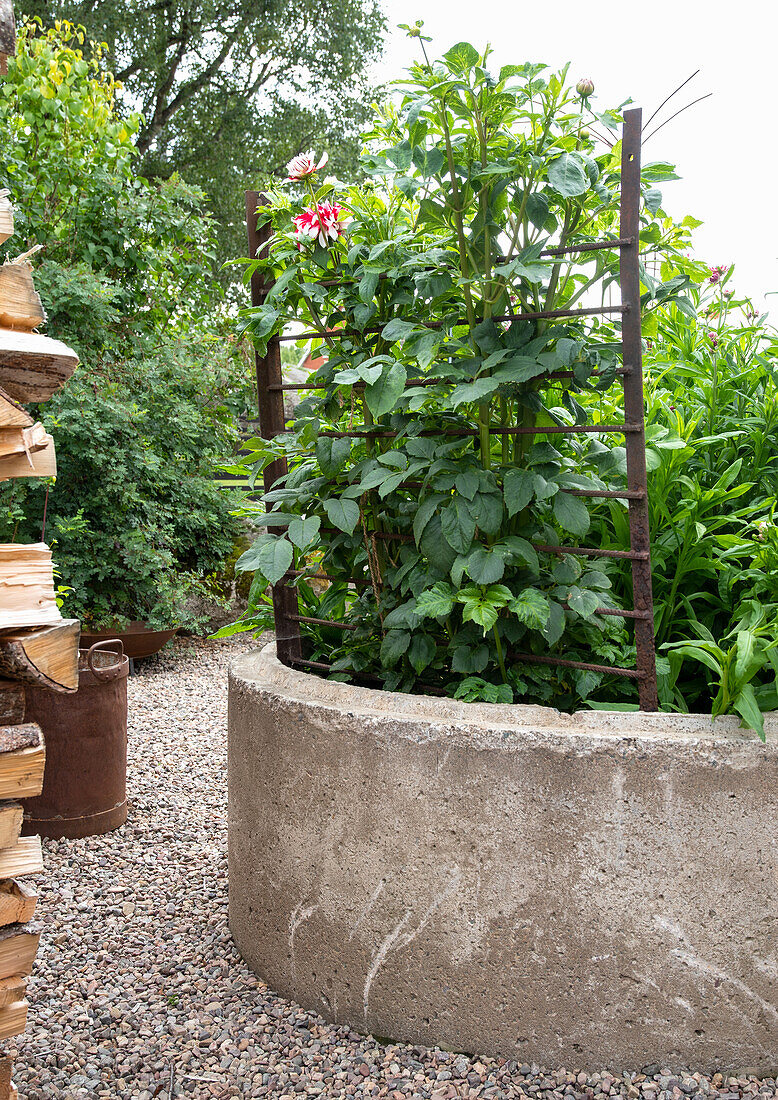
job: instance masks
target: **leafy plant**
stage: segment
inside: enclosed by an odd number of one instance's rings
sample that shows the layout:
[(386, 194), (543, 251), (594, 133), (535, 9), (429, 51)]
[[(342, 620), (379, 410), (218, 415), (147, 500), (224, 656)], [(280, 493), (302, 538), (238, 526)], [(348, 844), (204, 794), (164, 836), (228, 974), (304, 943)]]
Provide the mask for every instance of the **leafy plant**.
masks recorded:
[[(556, 653), (583, 660), (628, 661), (631, 643), (617, 612), (611, 566), (588, 568), (575, 556), (552, 548), (586, 537), (603, 508), (580, 494), (605, 487), (603, 475), (623, 484), (622, 440), (604, 431), (601, 443), (556, 435), (547, 428), (606, 420), (596, 411), (619, 360), (618, 333), (587, 318), (527, 319), (523, 314), (571, 309), (605, 293), (616, 275), (614, 252), (593, 251), (576, 260), (543, 250), (618, 234), (620, 150), (594, 141), (585, 125), (618, 126), (618, 113), (593, 114), (585, 97), (539, 65), (508, 66), (493, 79), (475, 48), (462, 42), (439, 63), (415, 65), (399, 105), (380, 110), (363, 159), (373, 181), (335, 195), (331, 186), (315, 187), (315, 161), (297, 171), (305, 200), (275, 192), (261, 215), (272, 219), (276, 233), (268, 260), (251, 262), (275, 283), (264, 305), (247, 312), (247, 327), (260, 349), (293, 318), (312, 328), (329, 357), (315, 375), (316, 391), (298, 406), (293, 431), (269, 443), (256, 438), (248, 443), (256, 470), (283, 454), (292, 469), (263, 499), (268, 512), (253, 519), (268, 528), (241, 562), (262, 578), (255, 592), (281, 580), (292, 566), (306, 578), (311, 552), (343, 601), (347, 630), (332, 644), (318, 629), (307, 632), (314, 653), (328, 657), (336, 671), (379, 676), (387, 686), (410, 690), (418, 683), (455, 693), (462, 674), (469, 675), (468, 697), (528, 698), (570, 705), (596, 690), (602, 675), (579, 669), (559, 671), (520, 657)], [(688, 230), (659, 222), (656, 183), (674, 173), (662, 164), (645, 166), (643, 208), (650, 255), (685, 244)], [(671, 281), (662, 300), (678, 298), (686, 279)]]
[(235, 380), (231, 363), (222, 361), (214, 344), (198, 354), (193, 348), (171, 343), (157, 358), (110, 364), (110, 373), (96, 382), (95, 372), (78, 374), (40, 410), (57, 443), (58, 478), (46, 502), (47, 487), (36, 480), (21, 479), (2, 486), (3, 507), (0, 511), (0, 541), (39, 541), (42, 519), (46, 510), (46, 539), (52, 543), (64, 585), (64, 612), (97, 627), (139, 618), (157, 629), (173, 625), (196, 626), (188, 599), (228, 556), (241, 526), (228, 510), (237, 502), (215, 484), (212, 474), (215, 461), (234, 446), (237, 432), (225, 398)]
[(47, 486), (29, 479), (1, 486), (0, 539), (39, 539), (45, 508), (47, 539), (53, 540), (64, 587), (64, 610), (98, 627), (125, 619), (144, 619), (154, 626), (191, 624), (186, 599), (229, 554), (241, 524), (231, 513), (236, 500), (212, 482), (214, 464), (235, 448), (248, 375), (235, 340), (228, 336), (220, 296), (212, 281), (213, 223), (203, 213), (203, 195), (175, 178), (156, 186), (135, 174), (138, 116), (119, 116), (116, 83), (104, 66), (104, 51), (94, 43), (84, 51), (84, 35), (67, 22), (47, 30), (28, 24), (21, 29), (17, 51), (0, 86), (0, 121), (5, 139), (0, 150), (0, 181), (10, 188), (16, 211), (17, 234), (2, 247), (7, 256), (37, 241), (44, 249), (34, 277), (49, 317), (48, 330), (76, 348), (83, 362), (66, 388), (36, 411), (55, 436), (59, 477), (46, 505)]
[[(372, 184), (337, 195), (305, 175), (306, 200), (276, 193), (266, 211), (277, 232), (264, 271), (276, 284), (265, 305), (245, 317), (260, 348), (294, 316), (318, 333), (329, 360), (312, 379), (320, 388), (301, 404), (292, 431), (270, 443), (253, 439), (247, 463), (255, 474), (276, 457), (287, 457), (291, 472), (266, 495), (254, 519), (268, 527), (242, 565), (253, 570), (261, 545), (264, 565), (254, 575), (249, 616), (231, 629), (270, 626), (270, 602), (262, 593), (292, 568), (305, 616), (346, 621), (349, 632), (313, 625), (302, 628), (310, 657), (331, 661), (335, 676), (376, 676), (387, 687), (442, 691), (467, 700), (553, 702), (555, 706), (637, 709), (621, 679), (524, 663), (522, 651), (623, 664), (634, 659), (629, 637), (615, 611), (632, 604), (630, 572), (615, 559), (590, 569), (575, 556), (533, 550), (580, 538), (603, 549), (622, 550), (629, 545), (627, 510), (620, 500), (593, 502), (575, 491), (625, 484), (625, 451), (619, 438), (561, 440), (541, 436), (543, 426), (623, 420), (617, 388), (609, 385), (617, 361), (618, 325), (607, 319), (585, 322), (511, 320), (509, 314), (596, 300), (594, 291), (616, 277), (611, 256), (599, 252), (583, 266), (540, 255), (547, 246), (603, 236), (613, 229), (618, 189), (618, 149), (596, 147), (587, 133), (617, 125), (617, 113), (592, 114), (588, 102), (538, 67), (521, 65), (487, 78), (484, 58), (463, 43), (439, 64), (416, 66), (399, 105), (385, 107), (367, 141)], [(664, 213), (656, 184), (673, 175), (670, 165), (644, 166), (641, 242), (649, 499), (660, 700), (664, 708), (737, 714), (763, 737), (763, 713), (777, 707), (778, 535), (773, 513), (778, 490), (776, 334), (748, 301), (733, 296), (732, 270), (687, 258), (695, 218), (676, 224)], [(385, 432), (374, 440), (337, 436), (362, 425)], [(313, 573), (334, 578), (318, 597), (310, 586)], [(570, 382), (552, 385), (547, 372), (564, 371)], [(510, 437), (504, 425), (539, 430)], [(444, 429), (476, 434), (440, 439)]]

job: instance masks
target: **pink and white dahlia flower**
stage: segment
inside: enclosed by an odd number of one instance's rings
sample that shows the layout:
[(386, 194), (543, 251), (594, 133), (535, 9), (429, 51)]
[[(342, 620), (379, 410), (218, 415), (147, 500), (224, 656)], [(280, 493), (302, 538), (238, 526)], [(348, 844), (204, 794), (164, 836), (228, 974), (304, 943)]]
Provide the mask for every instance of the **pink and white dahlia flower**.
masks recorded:
[(316, 204), (314, 208), (307, 208), (300, 214), (293, 218), (298, 244), (301, 238), (308, 238), (312, 240), (317, 240), (322, 247), (326, 247), (330, 241), (336, 240), (345, 231), (342, 219), (342, 208), (339, 204), (330, 202), (325, 200)]
[(295, 157), (288, 163), (287, 168), (288, 175), (287, 180), (290, 182), (298, 182), (307, 179), (317, 171), (323, 168), (328, 162), (328, 153), (324, 153), (317, 164), (315, 158), (315, 154), (312, 150), (307, 153), (301, 154)]

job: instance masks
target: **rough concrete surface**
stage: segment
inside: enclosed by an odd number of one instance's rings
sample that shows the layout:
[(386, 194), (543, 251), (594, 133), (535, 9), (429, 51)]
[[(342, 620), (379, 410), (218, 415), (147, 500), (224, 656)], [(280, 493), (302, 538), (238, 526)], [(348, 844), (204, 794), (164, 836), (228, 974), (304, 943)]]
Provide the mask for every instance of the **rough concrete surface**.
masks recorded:
[(708, 716), (587, 713), (569, 716), (547, 708), (491, 706), (393, 694), (336, 683), (285, 668), (267, 648), (240, 657), (232, 666), (229, 706), (229, 854), (231, 930), (244, 959), (273, 987), (326, 1017), (377, 1035), (549, 1064), (618, 1068), (652, 1063), (710, 1071), (748, 1068), (771, 1075), (778, 1061), (778, 720), (770, 717), (766, 746), (730, 718), (712, 725)]

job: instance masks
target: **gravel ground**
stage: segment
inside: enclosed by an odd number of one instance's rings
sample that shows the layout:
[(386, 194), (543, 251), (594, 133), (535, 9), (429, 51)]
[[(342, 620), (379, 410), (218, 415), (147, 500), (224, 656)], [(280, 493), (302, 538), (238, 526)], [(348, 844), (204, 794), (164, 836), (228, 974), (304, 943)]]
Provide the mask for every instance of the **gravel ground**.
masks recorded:
[(40, 910), (44, 931), (31, 985), (28, 1029), (18, 1041), (17, 1081), (23, 1100), (92, 1098), (265, 1097), (422, 1097), (439, 1100), (469, 1097), (533, 1097), (540, 1100), (618, 1096), (656, 1100), (704, 1097), (777, 1096), (774, 1080), (673, 1075), (656, 1066), (614, 1075), (551, 1069), (404, 1045), (386, 1045), (329, 1023), (274, 994), (246, 968), (232, 944), (227, 925), (226, 808), (226, 664), (246, 643), (209, 643), (178, 640), (173, 648), (142, 664), (130, 683), (130, 821), (114, 834), (80, 841), (44, 842), (46, 867)]

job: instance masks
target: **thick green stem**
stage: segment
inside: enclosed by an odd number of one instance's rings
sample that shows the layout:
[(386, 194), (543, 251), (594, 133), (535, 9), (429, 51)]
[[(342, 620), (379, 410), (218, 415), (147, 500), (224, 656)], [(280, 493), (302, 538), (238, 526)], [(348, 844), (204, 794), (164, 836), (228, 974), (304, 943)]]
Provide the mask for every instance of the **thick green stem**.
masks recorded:
[(507, 684), (508, 680), (501, 642), (497, 625), (495, 624), (493, 631), (496, 647), (497, 658), (503, 682)]
[(488, 470), (491, 465), (491, 445), (490, 432), (491, 406), (489, 402), (485, 402), (479, 405), (479, 436), (481, 461), (484, 468)]
[[(499, 400), (500, 408), (500, 423), (507, 426), (509, 416), (507, 399), (502, 395)], [(502, 438), (502, 446), (501, 453), (503, 465), (509, 463), (509, 443), (510, 439), (509, 435), (503, 433)]]
[[(468, 265), (468, 250), (462, 215), (462, 208), (456, 174), (454, 158), (446, 112), (445, 100), (441, 104), (441, 123), (444, 134), (449, 175), (454, 202), (452, 206), (460, 258), (460, 272), (464, 280), (469, 276)], [(471, 291), (469, 285), (463, 286), (468, 324), (472, 331), (476, 324), (476, 316)]]

